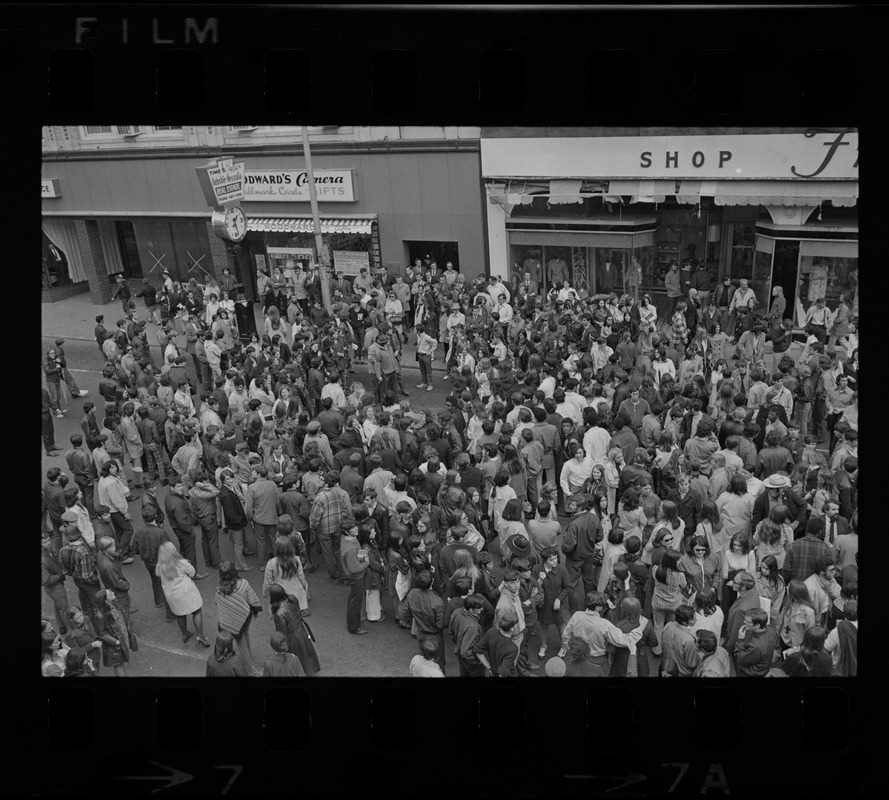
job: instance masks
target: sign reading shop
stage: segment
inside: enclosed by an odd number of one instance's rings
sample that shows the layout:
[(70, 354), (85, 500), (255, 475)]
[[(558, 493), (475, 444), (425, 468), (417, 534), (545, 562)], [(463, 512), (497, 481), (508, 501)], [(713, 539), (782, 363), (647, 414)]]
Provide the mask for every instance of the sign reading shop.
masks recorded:
[(801, 133), (788, 134), (712, 135), (574, 138), (502, 138), (481, 140), (483, 176), (487, 178), (624, 178), (775, 179), (858, 180), (858, 134), (856, 130), (814, 129)]
[[(309, 202), (308, 172), (304, 170), (263, 170), (263, 171), (246, 171), (245, 201), (256, 202), (268, 201), (287, 202)], [(353, 175), (353, 170), (314, 170), (317, 198), (319, 202), (355, 202)]]

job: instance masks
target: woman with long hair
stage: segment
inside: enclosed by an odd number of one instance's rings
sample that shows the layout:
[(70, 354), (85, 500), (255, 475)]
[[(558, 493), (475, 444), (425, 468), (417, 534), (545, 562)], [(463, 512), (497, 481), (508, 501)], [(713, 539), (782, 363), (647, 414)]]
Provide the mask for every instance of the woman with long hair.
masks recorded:
[(818, 615), (805, 582), (801, 580), (791, 580), (786, 589), (787, 598), (784, 605), (779, 631), (783, 644), (792, 652), (796, 651), (801, 645), (805, 631), (814, 626)]
[(269, 588), (273, 583), (277, 583), (283, 587), (287, 593), (296, 596), (305, 615), (308, 615), (308, 584), (300, 558), (296, 555), (293, 543), (290, 536), (278, 536), (275, 541), (275, 556), (266, 563), (262, 591), (263, 597), (268, 598), (269, 594)]
[(377, 423), (376, 413), (372, 405), (366, 405), (363, 410), (361, 428), (362, 439), (365, 449), (369, 447), (374, 435), (380, 427)]
[(614, 447), (609, 450), (607, 456), (607, 460), (604, 469), (604, 479), (607, 490), (608, 504), (608, 514), (613, 515), (618, 513), (616, 496), (620, 478), (621, 469), (624, 464), (622, 449)]
[(684, 571), (689, 582), (697, 592), (714, 587), (719, 579), (721, 565), (719, 556), (711, 554), (706, 536), (696, 535), (690, 538), (686, 552), (681, 556), (678, 567)]
[(816, 489), (806, 496), (807, 504), (811, 518), (824, 518), (824, 506), (830, 502), (836, 502), (838, 499), (838, 494), (835, 477), (832, 471), (827, 468), (822, 468), (817, 472)]
[(666, 624), (673, 620), (675, 611), (684, 601), (683, 591), (687, 585), (687, 580), (684, 573), (679, 567), (680, 554), (672, 549), (667, 549), (659, 566), (654, 571), (654, 590), (652, 596), (652, 605), (654, 621), (654, 626), (658, 644), (652, 652), (656, 655), (661, 655), (662, 651), (661, 645), (663, 630)]
[(732, 586), (732, 580), (738, 572), (748, 572), (751, 576), (756, 572), (755, 554), (750, 548), (749, 538), (743, 533), (736, 533), (731, 537), (728, 548), (723, 555), (722, 566), (722, 607), (729, 610), (737, 597), (737, 593)]
[(833, 665), (831, 655), (824, 649), (828, 633), (822, 626), (813, 626), (805, 631), (799, 650), (786, 655), (779, 668), (790, 677), (810, 677), (821, 678), (830, 677)]
[(626, 538), (625, 530), (616, 524), (595, 547), (601, 552), (602, 562), (596, 591), (604, 592), (614, 573), (614, 566), (627, 551), (624, 543)]
[(280, 341), (290, 341), (290, 332), (288, 324), (285, 320), (281, 318), (279, 308), (275, 305), (271, 305), (268, 309), (266, 317), (264, 321), (264, 333), (271, 340), (276, 334), (280, 336)]
[(527, 536), (527, 531), (523, 519), (524, 515), (521, 501), (513, 497), (505, 503), (502, 514), (496, 527), (499, 537), (500, 553), (504, 564), (508, 563), (510, 556), (507, 544), (510, 537), (516, 534)]
[(641, 504), (641, 490), (635, 486), (630, 486), (625, 490), (620, 502), (618, 516), (615, 527), (620, 526), (625, 532), (626, 536), (638, 535), (641, 537), (643, 529), (647, 526), (647, 515)]
[(696, 615), (694, 621), (689, 630), (693, 635), (699, 630), (707, 630), (711, 632), (719, 639), (724, 621), (724, 613), (722, 609), (717, 603), (717, 590), (711, 586), (696, 593), (694, 607)]
[(187, 629), (187, 615), (191, 614), (197, 635), (196, 641), (204, 647), (211, 646), (204, 637), (202, 613), (202, 598), (192, 579), (195, 574), (195, 569), (190, 562), (181, 556), (171, 541), (166, 541), (159, 546), (155, 574), (161, 578), (163, 591), (171, 611), (175, 615), (184, 643), (195, 634)]
[(770, 624), (777, 629), (780, 621), (785, 592), (785, 584), (780, 572), (775, 556), (767, 555), (760, 560), (758, 571), (754, 575), (756, 583), (755, 587), (759, 596), (770, 601)]
[(380, 596), (380, 589), (384, 588), (388, 570), (384, 564), (377, 540), (377, 530), (366, 524), (360, 524), (357, 530), (357, 540), (360, 547), (366, 551), (369, 567), (365, 574), (365, 606), (366, 620), (373, 623), (384, 620), (386, 616), (381, 607)]
[(732, 477), (726, 465), (725, 457), (722, 452), (716, 452), (711, 455), (711, 472), (707, 486), (707, 491), (704, 497), (714, 501), (727, 490)]
[(655, 543), (656, 534), (663, 529), (669, 533), (669, 547), (681, 555), (683, 541), (685, 534), (685, 522), (679, 515), (678, 505), (674, 501), (664, 500), (661, 504), (653, 530), (643, 552), (643, 560), (653, 566), (657, 563), (646, 557), (646, 553), (651, 553)]
[(762, 563), (763, 559), (770, 556), (776, 559), (778, 569), (783, 568), (785, 558), (793, 539), (793, 529), (787, 521), (787, 506), (781, 503), (777, 503), (770, 508), (768, 516), (757, 525), (752, 541), (758, 562)]
[(527, 472), (524, 461), (520, 458), (518, 452), (514, 446), (510, 444), (503, 447), (502, 464), (501, 469), (505, 469), (509, 475), (509, 484), (513, 489), (516, 498), (523, 504), (527, 501)]
[(218, 630), (227, 633), (232, 637), (240, 664), (244, 675), (251, 676), (255, 670), (252, 659), (252, 651), (249, 634), (250, 626), (253, 620), (261, 611), (261, 605), (259, 599), (247, 581), (241, 577), (232, 562), (226, 561), (219, 568), (219, 584), (216, 591), (216, 601)]
[(736, 407), (734, 400), (736, 393), (734, 385), (731, 381), (724, 379), (720, 370), (724, 369), (725, 362), (721, 360), (712, 374), (711, 378), (718, 377), (719, 383), (718, 388), (714, 382), (710, 400), (713, 418), (718, 426), (722, 424), (731, 417)]
[(732, 536), (737, 533), (749, 534), (752, 517), (754, 498), (748, 491), (746, 478), (740, 474), (736, 474), (731, 478), (728, 488), (715, 501), (723, 522), (724, 531), (726, 536)]
[(226, 630), (221, 630), (216, 637), (214, 650), (208, 655), (206, 670), (206, 677), (248, 677), (253, 673), (245, 671), (244, 666), (237, 660), (233, 634)]
[(706, 539), (710, 553), (718, 558), (721, 564), (724, 553), (728, 546), (729, 537), (725, 536), (721, 515), (713, 500), (704, 500), (698, 518), (698, 523), (695, 530), (694, 536), (702, 536)]
[(652, 475), (654, 483), (654, 488), (658, 496), (663, 500), (677, 485), (677, 479), (680, 473), (684, 456), (683, 451), (675, 444), (676, 438), (671, 431), (663, 431), (660, 436), (658, 446), (655, 452)]
[(128, 677), (126, 666), (130, 659), (130, 646), (132, 633), (128, 626), (125, 615), (121, 611), (116, 604), (114, 592), (105, 588), (95, 593), (92, 598), (95, 612), (97, 638), (102, 641), (102, 657), (104, 666), (113, 668), (116, 677)]
[(276, 630), (286, 636), (288, 643), (288, 650), (298, 658), (307, 677), (311, 677), (320, 672), (320, 664), (313, 644), (314, 638), (305, 620), (302, 616), (299, 601), (279, 584), (274, 583), (269, 586), (270, 607)]
[[(501, 515), (506, 505), (509, 501), (517, 499), (514, 491), (510, 484), (510, 476), (507, 470), (502, 469), (495, 475), (489, 499), (489, 514), (494, 530), (500, 533), (501, 523)], [(521, 502), (519, 506), (521, 509)]]
[(470, 581), (470, 594), (476, 593), (476, 587), (482, 586), (482, 576), (480, 571), (476, 565), (470, 552), (467, 550), (458, 549), (454, 555), (454, 559), (456, 568), (448, 583), (446, 597), (450, 598), (456, 596), (456, 583), (461, 579), (466, 579)]

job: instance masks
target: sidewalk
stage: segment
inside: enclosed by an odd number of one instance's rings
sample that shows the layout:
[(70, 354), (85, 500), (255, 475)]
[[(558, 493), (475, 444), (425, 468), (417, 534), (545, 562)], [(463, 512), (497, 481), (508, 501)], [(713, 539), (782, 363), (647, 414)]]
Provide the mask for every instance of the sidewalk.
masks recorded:
[[(44, 339), (62, 338), (71, 341), (95, 342), (94, 329), (96, 324), (95, 317), (101, 314), (105, 317), (104, 323), (109, 332), (113, 330), (117, 321), (122, 315), (121, 304), (116, 300), (104, 305), (96, 305), (91, 302), (88, 292), (54, 303), (43, 303), (41, 311), (41, 334)], [(401, 368), (419, 370), (419, 366), (415, 359), (416, 349), (415, 345), (405, 345)], [(253, 303), (257, 330), (263, 331), (263, 322), (260, 304)], [(149, 346), (156, 346), (155, 337), (157, 326), (149, 321), (147, 328)], [(444, 371), (444, 355), (441, 349), (432, 368), (437, 371)], [(147, 315), (144, 305), (137, 301), (137, 319), (144, 320)], [(414, 336), (410, 335), (410, 340), (414, 340)]]

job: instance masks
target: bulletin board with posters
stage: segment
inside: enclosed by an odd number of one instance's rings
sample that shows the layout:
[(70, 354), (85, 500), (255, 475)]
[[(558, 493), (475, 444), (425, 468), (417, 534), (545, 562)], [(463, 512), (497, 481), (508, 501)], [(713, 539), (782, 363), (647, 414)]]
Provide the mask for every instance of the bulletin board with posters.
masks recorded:
[(335, 273), (342, 272), (348, 277), (357, 277), (360, 273), (360, 269), (364, 268), (369, 270), (370, 266), (370, 262), (369, 253), (365, 251), (342, 251), (334, 250), (332, 254), (333, 258), (333, 269)]

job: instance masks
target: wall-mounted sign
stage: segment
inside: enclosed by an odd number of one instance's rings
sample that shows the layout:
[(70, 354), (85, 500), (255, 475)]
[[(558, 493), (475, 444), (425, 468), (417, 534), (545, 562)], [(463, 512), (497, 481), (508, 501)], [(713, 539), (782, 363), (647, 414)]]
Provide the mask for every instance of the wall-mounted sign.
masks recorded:
[(50, 179), (41, 179), (42, 189), (42, 198), (56, 198), (61, 197), (60, 180), (56, 178)]
[(823, 131), (815, 129), (804, 133), (781, 134), (608, 137), (497, 138), (481, 140), (482, 175), (487, 178), (620, 178), (781, 179), (858, 180), (858, 131)]
[(200, 167), (195, 170), (207, 203), (212, 207), (216, 207), (239, 202), (244, 200), (245, 176), (245, 162), (236, 162), (230, 159), (218, 159)]
[[(294, 202), (309, 202), (308, 172), (304, 170), (265, 170), (246, 172), (245, 200), (253, 202), (273, 201)], [(319, 202), (355, 202), (353, 175), (353, 170), (314, 170), (317, 198)]]
[(369, 253), (362, 251), (333, 251), (333, 269), (335, 273), (342, 272), (347, 276), (359, 276), (361, 268), (369, 269)]

